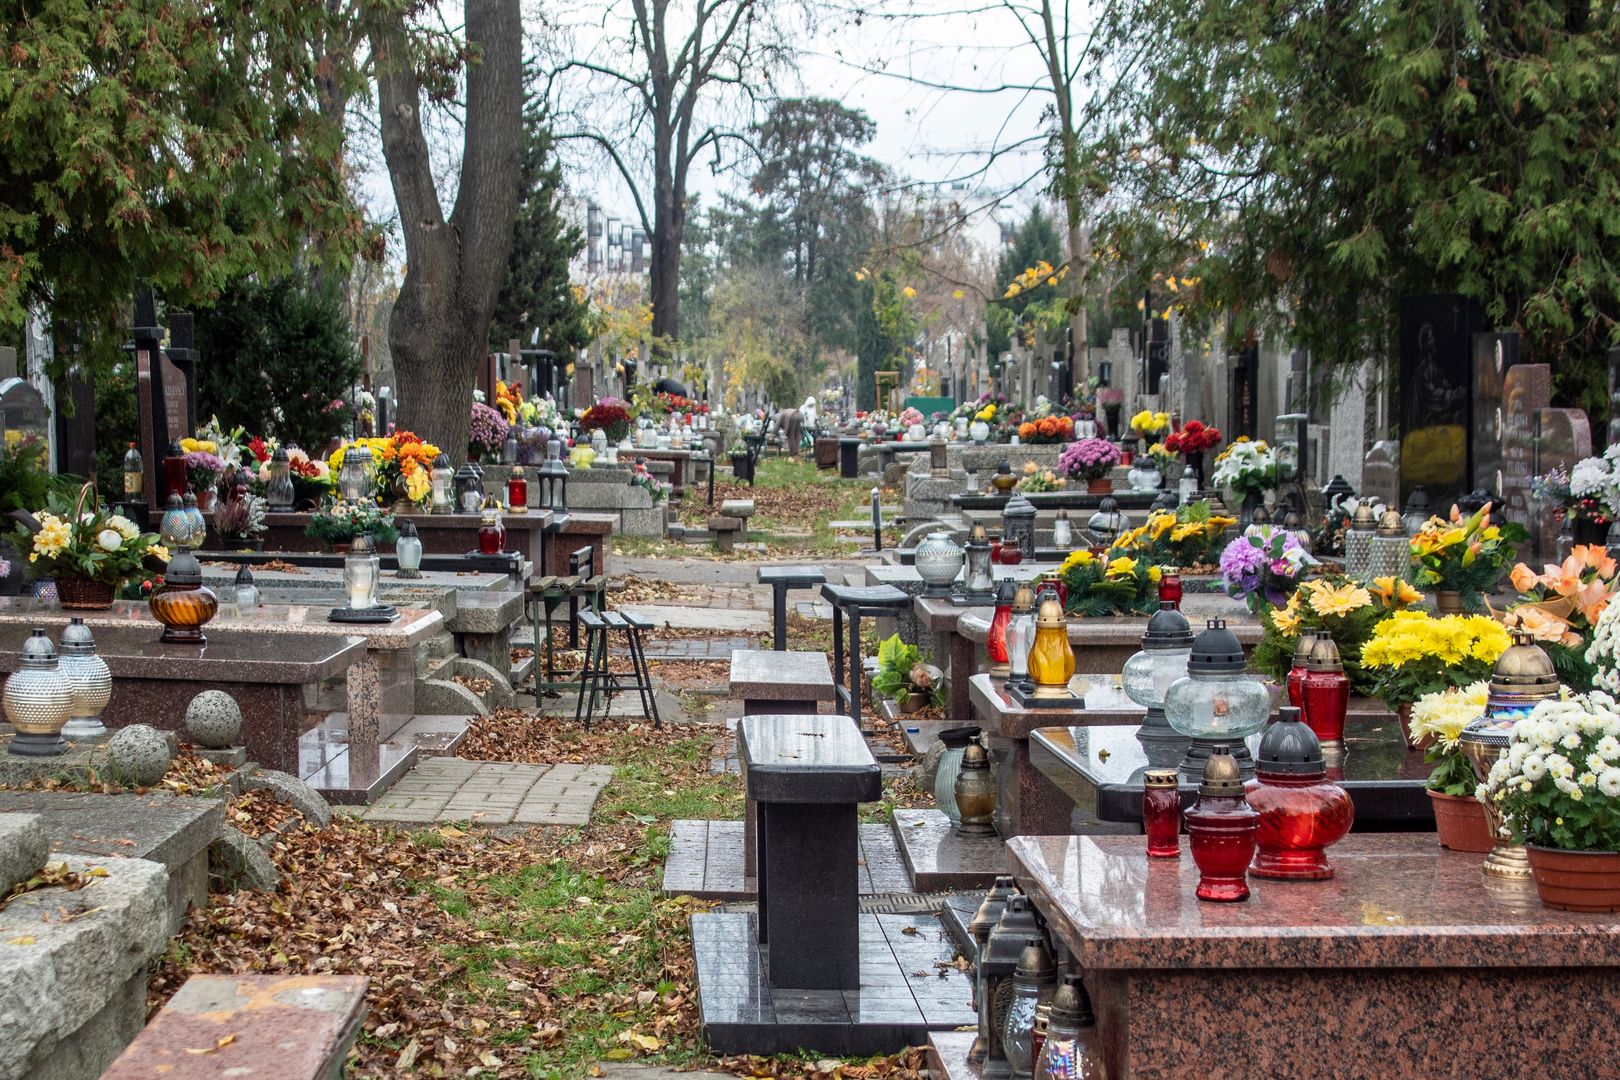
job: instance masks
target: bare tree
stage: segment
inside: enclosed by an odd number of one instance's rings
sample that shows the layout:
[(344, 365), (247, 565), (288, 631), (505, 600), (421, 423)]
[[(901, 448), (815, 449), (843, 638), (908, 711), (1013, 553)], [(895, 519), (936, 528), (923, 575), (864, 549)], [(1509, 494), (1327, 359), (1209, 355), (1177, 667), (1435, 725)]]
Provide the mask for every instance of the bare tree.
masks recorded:
[[(691, 167), (706, 150), (720, 161), (720, 144), (727, 139), (742, 140), (756, 100), (789, 53), (771, 8), (783, 0), (630, 0), (627, 14), (622, 1), (609, 7), (603, 21), (626, 23), (622, 31), (609, 27), (598, 55), (565, 58), (553, 72), (553, 89), (589, 101), (588, 109), (572, 108), (571, 100), (558, 103), (558, 116), (576, 116), (580, 123), (568, 129), (560, 119), (557, 140), (589, 140), (609, 159), (630, 190), (641, 226), (651, 243), (652, 335), (667, 344), (679, 338), (679, 271), (688, 210), (688, 179)], [(571, 76), (583, 76), (570, 90)], [(650, 177), (638, 165), (650, 164)]]
[(397, 12), (381, 15), (370, 33), (377, 75), (381, 138), (405, 242), (407, 269), (389, 323), (389, 345), (401, 387), (400, 423), (457, 457), (466, 451), (475, 366), (485, 352), (492, 310), (504, 276), (518, 206), (522, 150), (523, 64), (520, 0), (465, 0), (465, 39), (471, 56), (467, 70), (464, 136), (458, 189), (451, 214), (446, 219), (435, 185), (422, 123), (423, 94), (403, 16)]

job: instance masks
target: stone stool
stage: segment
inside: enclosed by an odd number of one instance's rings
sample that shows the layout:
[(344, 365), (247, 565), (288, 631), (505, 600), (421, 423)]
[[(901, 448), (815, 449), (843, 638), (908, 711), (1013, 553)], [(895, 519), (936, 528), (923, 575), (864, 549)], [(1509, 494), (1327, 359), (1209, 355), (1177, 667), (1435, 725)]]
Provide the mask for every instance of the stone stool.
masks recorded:
[(774, 650), (786, 651), (786, 596), (789, 589), (808, 588), (825, 583), (825, 575), (820, 568), (809, 566), (761, 566), (757, 572), (757, 582), (771, 586), (773, 591), (773, 620)]
[(844, 678), (846, 660), (843, 639), (843, 622), (848, 619), (847, 683), (837, 686), (838, 706), (852, 717), (861, 718), (862, 663), (860, 649), (860, 618), (867, 617), (897, 616), (912, 603), (911, 595), (892, 585), (864, 586), (837, 585), (828, 583), (821, 586), (821, 596), (833, 606), (834, 673), (838, 679)]

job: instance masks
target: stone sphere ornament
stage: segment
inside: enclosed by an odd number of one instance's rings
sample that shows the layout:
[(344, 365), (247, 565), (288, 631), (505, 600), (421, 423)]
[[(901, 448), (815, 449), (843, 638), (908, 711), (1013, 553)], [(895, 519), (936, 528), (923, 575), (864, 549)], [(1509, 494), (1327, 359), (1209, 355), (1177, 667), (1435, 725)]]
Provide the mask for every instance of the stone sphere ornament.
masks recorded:
[(163, 732), (145, 724), (134, 724), (117, 730), (107, 743), (108, 758), (113, 770), (121, 781), (142, 787), (150, 787), (160, 782), (168, 768), (173, 756), (170, 742)]
[(225, 749), (240, 745), (243, 719), (240, 707), (231, 695), (221, 690), (207, 690), (198, 694), (189, 704), (185, 716), (186, 731), (194, 745), (208, 749)]

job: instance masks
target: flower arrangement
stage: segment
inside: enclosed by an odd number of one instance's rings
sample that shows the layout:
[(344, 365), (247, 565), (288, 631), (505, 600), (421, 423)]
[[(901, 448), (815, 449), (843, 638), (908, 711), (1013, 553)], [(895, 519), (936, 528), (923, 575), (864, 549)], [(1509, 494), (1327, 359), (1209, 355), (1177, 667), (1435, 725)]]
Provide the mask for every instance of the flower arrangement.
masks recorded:
[(487, 459), (498, 455), (508, 432), (509, 424), (496, 409), (475, 401), (471, 407), (468, 441), (468, 457), (474, 460)]
[(1482, 595), (1495, 587), (1516, 550), (1515, 544), (1527, 537), (1525, 530), (1515, 523), (1498, 526), (1491, 523), (1492, 504), (1488, 503), (1465, 520), (1457, 507), (1453, 506), (1448, 520), (1437, 516), (1430, 519), (1410, 541), (1414, 583), (1420, 587), (1460, 593), (1465, 606), (1475, 608), (1480, 604)]
[(1401, 580), (1384, 577), (1365, 584), (1340, 576), (1328, 576), (1300, 582), (1283, 606), (1259, 612), (1264, 634), (1254, 653), (1251, 666), (1257, 671), (1280, 682), (1287, 677), (1300, 635), (1308, 631), (1325, 631), (1333, 638), (1354, 692), (1365, 695), (1373, 692), (1373, 678), (1361, 667), (1361, 652), (1376, 626), (1393, 613), (1422, 601), (1423, 595)]
[(707, 415), (709, 411), (709, 406), (706, 402), (667, 392), (659, 392), (654, 396), (664, 405), (667, 412), (674, 412), (703, 415)]
[(1460, 797), (1475, 794), (1478, 781), (1472, 765), (1460, 747), (1459, 737), (1468, 724), (1483, 714), (1487, 702), (1488, 680), (1481, 680), (1464, 687), (1454, 687), (1423, 695), (1413, 705), (1409, 722), (1410, 740), (1415, 745), (1427, 745), (1425, 760), (1435, 766), (1426, 782), (1426, 788), (1446, 795)]
[(1164, 439), (1164, 444), (1171, 452), (1183, 455), (1205, 452), (1222, 442), (1222, 434), (1219, 429), (1204, 424), (1198, 420), (1194, 419), (1187, 421), (1179, 432), (1173, 432)]
[(1274, 455), (1265, 441), (1252, 441), (1245, 437), (1241, 437), (1224, 449), (1215, 461), (1212, 483), (1231, 492), (1240, 497), (1261, 495), (1265, 491), (1276, 487), (1278, 480), (1278, 466)]
[(1033, 460), (1025, 463), (1021, 477), (1015, 485), (1016, 490), (1026, 493), (1036, 493), (1057, 491), (1065, 486), (1066, 481), (1052, 470), (1041, 470)]
[(1082, 478), (1088, 480), (1098, 480), (1106, 477), (1111, 469), (1118, 464), (1120, 457), (1117, 447), (1108, 440), (1093, 437), (1077, 440), (1066, 447), (1059, 456), (1058, 470), (1069, 478)]
[(1581, 459), (1569, 471), (1564, 493), (1563, 511), (1573, 521), (1586, 521), (1605, 526), (1612, 522), (1620, 508), (1620, 475), (1615, 468), (1616, 453), (1612, 448), (1601, 456)]
[(517, 411), (520, 422), (531, 427), (538, 427), (553, 429), (557, 426), (560, 415), (560, 411), (555, 401), (548, 397), (546, 398), (530, 398), (523, 401)]
[(1144, 439), (1151, 439), (1168, 430), (1171, 422), (1169, 413), (1164, 411), (1155, 412), (1150, 410), (1142, 410), (1130, 418), (1130, 430), (1137, 436)]
[(188, 482), (199, 493), (215, 490), (227, 467), (223, 459), (213, 452), (198, 449), (185, 452), (184, 457), (186, 465)]
[(1150, 443), (1145, 454), (1152, 463), (1162, 474), (1169, 475), (1177, 459), (1177, 455), (1168, 449), (1163, 442)]
[(1516, 839), (1528, 845), (1570, 851), (1620, 851), (1620, 705), (1606, 693), (1596, 692), (1589, 695), (1544, 700), (1510, 729), (1508, 750), (1491, 768), (1486, 780), (1475, 792), (1496, 805)]
[(638, 461), (632, 470), (630, 481), (633, 486), (639, 487), (648, 492), (654, 504), (664, 500), (666, 493), (663, 485), (658, 482), (651, 474), (644, 463)]
[(1252, 611), (1259, 612), (1266, 608), (1281, 606), (1292, 593), (1302, 572), (1316, 563), (1292, 532), (1279, 526), (1251, 526), (1246, 533), (1231, 540), (1222, 551), (1219, 561), (1220, 570), (1228, 595), (1243, 598)]
[(914, 695), (923, 697), (927, 704), (940, 705), (944, 703), (944, 684), (939, 670), (928, 663), (928, 657), (919, 647), (905, 643), (896, 633), (879, 644), (876, 672), (871, 679), (872, 689), (886, 698), (904, 704), (909, 703)]
[(411, 503), (423, 503), (431, 493), (431, 467), (441, 450), (405, 429), (387, 437), (357, 439), (335, 450), (327, 461), (332, 471), (341, 471), (343, 459), (353, 446), (364, 446), (370, 450), (379, 500), (387, 502), (402, 497)]
[(1541, 575), (1519, 562), (1508, 575), (1521, 600), (1501, 615), (1505, 625), (1527, 630), (1546, 650), (1562, 683), (1579, 693), (1589, 691), (1594, 687), (1595, 666), (1586, 658), (1598, 625), (1615, 590), (1617, 563), (1602, 545), (1577, 545), (1561, 565), (1546, 564)]
[(1464, 686), (1488, 677), (1510, 642), (1509, 634), (1498, 621), (1481, 615), (1449, 615), (1437, 618), (1421, 610), (1400, 610), (1377, 624), (1361, 650), (1361, 667), (1372, 674), (1373, 692), (1393, 709), (1416, 702), (1421, 696), (1451, 687)]
[(510, 383), (500, 379), (496, 384), (494, 408), (500, 413), (508, 425), (516, 424), (524, 401), (521, 384), (514, 381)]
[(1047, 444), (1067, 442), (1074, 438), (1074, 420), (1068, 416), (1047, 416), (1033, 421), (1026, 421), (1019, 425), (1018, 434), (1021, 441), (1030, 444)]
[(238, 499), (232, 498), (219, 503), (213, 515), (213, 520), (216, 531), (222, 540), (240, 540), (250, 538), (266, 531), (267, 527), (266, 519), (267, 503), (264, 498), (250, 494)]
[(1209, 563), (1214, 557), (1215, 551), (1227, 529), (1237, 522), (1233, 517), (1214, 514), (1208, 500), (1198, 500), (1172, 510), (1153, 510), (1143, 525), (1126, 531), (1115, 538), (1112, 547), (1126, 553), (1139, 554), (1155, 564), (1189, 568)]
[(622, 401), (612, 396), (601, 399), (587, 409), (579, 418), (579, 429), (583, 432), (602, 430), (611, 443), (619, 443), (629, 436), (631, 417), (629, 411)]
[(359, 536), (366, 535), (379, 545), (394, 542), (398, 536), (392, 515), (372, 503), (351, 503), (339, 501), (315, 513), (306, 527), (306, 534), (329, 545), (349, 543)]
[(582, 468), (589, 469), (597, 456), (595, 450), (585, 443), (580, 443), (570, 449), (568, 457), (571, 467), (578, 469)]
[(1066, 612), (1083, 617), (1098, 617), (1117, 614), (1148, 614), (1158, 608), (1157, 586), (1162, 575), (1161, 569), (1144, 558), (1134, 558), (1121, 554), (1110, 557), (1082, 549), (1071, 553), (1059, 568), (1059, 576), (1067, 588)]
[(144, 575), (168, 561), (170, 553), (155, 534), (143, 533), (131, 520), (95, 505), (88, 510), (59, 492), (49, 494), (47, 508), (27, 516), (11, 541), (19, 553), (24, 553), (36, 574), (59, 581), (89, 581), (117, 587), (127, 580)]
[(917, 408), (909, 406), (899, 414), (897, 419), (900, 426), (907, 429), (915, 425), (924, 424), (925, 420), (924, 416)]

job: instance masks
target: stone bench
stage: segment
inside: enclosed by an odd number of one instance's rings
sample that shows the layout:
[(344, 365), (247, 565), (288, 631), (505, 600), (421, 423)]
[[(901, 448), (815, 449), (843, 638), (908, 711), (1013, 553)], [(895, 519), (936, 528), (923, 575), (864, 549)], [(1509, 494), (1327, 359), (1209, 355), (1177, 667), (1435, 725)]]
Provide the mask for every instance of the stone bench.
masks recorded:
[(761, 566), (757, 572), (757, 582), (771, 586), (773, 593), (773, 632), (774, 650), (786, 651), (786, 595), (789, 589), (809, 588), (826, 583), (825, 573), (819, 568), (810, 566)]
[(860, 985), (857, 805), (882, 797), (881, 774), (854, 721), (845, 716), (761, 715), (743, 717), (738, 724), (738, 754), (744, 771), (746, 796), (758, 805), (757, 855), (758, 937), (767, 957), (770, 986), (795, 989), (856, 990)]
[(746, 524), (745, 519), (724, 514), (709, 516), (706, 523), (707, 528), (712, 535), (719, 550), (723, 552), (733, 552), (739, 538), (746, 536)]
[(101, 1080), (147, 1080), (163, 1076), (198, 1078), (272, 1076), (279, 1080), (335, 1080), (343, 1075), (343, 1063), (359, 1033), (366, 1012), (365, 993), (368, 980), (362, 976), (321, 975), (311, 976), (221, 975), (193, 975), (153, 1018), (103, 1075)]

